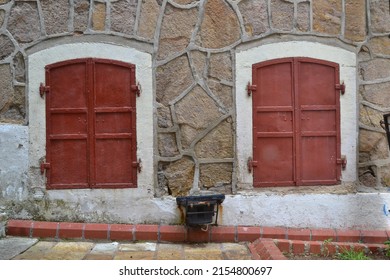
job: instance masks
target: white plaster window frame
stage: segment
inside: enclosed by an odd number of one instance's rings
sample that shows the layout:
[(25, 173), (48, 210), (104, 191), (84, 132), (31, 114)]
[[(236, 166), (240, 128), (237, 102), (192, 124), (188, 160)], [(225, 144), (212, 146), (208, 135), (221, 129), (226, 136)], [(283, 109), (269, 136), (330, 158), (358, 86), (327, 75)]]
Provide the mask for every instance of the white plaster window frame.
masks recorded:
[[(29, 136), (30, 143), (29, 152), (29, 166), (33, 168), (39, 167), (39, 161), (46, 156), (46, 106), (45, 99), (40, 97), (39, 90), (40, 83), (45, 83), (45, 66), (62, 61), (81, 58), (97, 58), (115, 60), (136, 65), (136, 81), (141, 85), (141, 96), (136, 98), (137, 158), (142, 160), (142, 170), (137, 177), (137, 189), (148, 188), (154, 185), (153, 154), (153, 142), (154, 137), (153, 122), (153, 90), (152, 57), (150, 54), (142, 52), (133, 48), (104, 43), (70, 43), (52, 47), (33, 53), (28, 56), (28, 80)], [(39, 185), (43, 182), (32, 176), (31, 185), (35, 187), (46, 187)], [(130, 189), (134, 192), (141, 191), (136, 189)]]
[(341, 154), (347, 156), (347, 165), (345, 170), (342, 170), (341, 179), (342, 182), (355, 182), (357, 178), (357, 157), (358, 127), (357, 88), (356, 53), (341, 48), (314, 42), (298, 41), (272, 43), (242, 50), (238, 49), (236, 53), (236, 79), (235, 83), (236, 89), (236, 106), (237, 136), (236, 146), (237, 156), (237, 183), (243, 184), (253, 185), (253, 173), (248, 172), (247, 163), (248, 158), (253, 156), (252, 119), (252, 99), (246, 92), (246, 87), (248, 82), (252, 82), (252, 65), (257, 63), (279, 58), (298, 57), (304, 57), (329, 61), (339, 64), (340, 70), (340, 81), (345, 83), (346, 87), (345, 95), (340, 95), (341, 149)]

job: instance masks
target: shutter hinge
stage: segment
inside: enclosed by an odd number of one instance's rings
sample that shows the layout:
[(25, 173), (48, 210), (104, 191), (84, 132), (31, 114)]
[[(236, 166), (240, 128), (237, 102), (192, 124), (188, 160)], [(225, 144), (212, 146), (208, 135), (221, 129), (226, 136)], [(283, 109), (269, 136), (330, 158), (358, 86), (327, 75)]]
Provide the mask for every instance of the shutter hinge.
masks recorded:
[(133, 168), (137, 168), (138, 173), (140, 173), (142, 170), (142, 163), (141, 159), (137, 159), (139, 160), (137, 161), (132, 162), (132, 164)]
[(141, 94), (141, 87), (139, 83), (135, 84), (137, 85), (131, 85), (131, 90), (135, 92), (135, 94), (139, 97)]
[(254, 93), (253, 92), (257, 90), (257, 86), (255, 85), (251, 85), (249, 81), (246, 88), (248, 96), (252, 96), (250, 95)]
[(42, 162), (40, 165), (40, 171), (43, 176), (45, 170), (50, 169), (50, 163)]
[(337, 89), (335, 90), (340, 90), (342, 95), (345, 93), (345, 89), (346, 89), (344, 82), (341, 84), (336, 84), (335, 88)]
[(50, 87), (48, 86), (46, 86), (42, 83), (40, 83), (39, 91), (41, 98), (43, 98), (45, 94), (49, 93), (50, 89)]
[(248, 172), (251, 173), (252, 173), (253, 168), (256, 167), (257, 167), (257, 163), (258, 163), (257, 161), (253, 161), (252, 157), (249, 157), (247, 162)]
[(342, 155), (340, 159), (337, 159), (337, 164), (341, 164), (343, 170), (347, 169), (346, 168), (347, 163), (347, 159), (345, 155)]

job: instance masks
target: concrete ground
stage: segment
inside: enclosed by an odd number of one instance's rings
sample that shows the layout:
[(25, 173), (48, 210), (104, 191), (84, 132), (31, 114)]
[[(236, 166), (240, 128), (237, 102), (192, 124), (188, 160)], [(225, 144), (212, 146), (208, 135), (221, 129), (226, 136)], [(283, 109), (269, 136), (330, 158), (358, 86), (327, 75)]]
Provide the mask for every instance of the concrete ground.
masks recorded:
[(10, 236), (0, 239), (0, 259), (5, 260), (251, 260), (252, 258), (246, 243), (179, 243), (135, 242), (131, 243), (83, 241), (69, 241), (61, 240), (57, 241), (45, 240), (41, 240), (34, 238), (12, 237)]

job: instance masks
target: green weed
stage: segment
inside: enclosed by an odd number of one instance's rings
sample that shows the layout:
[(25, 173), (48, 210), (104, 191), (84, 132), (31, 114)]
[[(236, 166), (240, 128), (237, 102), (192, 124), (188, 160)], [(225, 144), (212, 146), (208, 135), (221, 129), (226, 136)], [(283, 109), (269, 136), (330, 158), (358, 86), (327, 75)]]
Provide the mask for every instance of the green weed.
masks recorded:
[(341, 260), (370, 260), (370, 258), (366, 256), (364, 252), (362, 251), (356, 251), (353, 249), (346, 250), (345, 248), (342, 252), (337, 255), (337, 258)]
[(386, 241), (384, 244), (388, 246), (385, 248), (385, 255), (388, 257), (390, 257), (390, 240)]

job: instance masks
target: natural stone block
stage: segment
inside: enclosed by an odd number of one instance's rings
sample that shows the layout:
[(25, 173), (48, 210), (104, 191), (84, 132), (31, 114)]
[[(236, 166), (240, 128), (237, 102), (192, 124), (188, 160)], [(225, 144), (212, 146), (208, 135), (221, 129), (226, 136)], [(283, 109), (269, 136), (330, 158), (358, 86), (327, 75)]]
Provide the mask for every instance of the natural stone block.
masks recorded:
[(188, 60), (187, 56), (181, 56), (163, 65), (158, 67), (156, 73), (156, 101), (166, 106), (181, 94), (185, 90), (190, 87), (193, 82), (192, 73)]
[(370, 51), (366, 45), (363, 45), (360, 50), (358, 54), (358, 61), (361, 62), (372, 60), (371, 59)]
[(0, 122), (13, 123), (23, 123), (26, 114), (25, 97), (25, 88), (23, 87), (15, 87), (13, 91), (13, 93), (12, 97), (11, 97), (3, 108), (4, 109), (0, 109)]
[(15, 3), (10, 12), (7, 28), (16, 40), (21, 43), (28, 43), (38, 39), (41, 33), (40, 28), (40, 23), (37, 5), (37, 3), (32, 1), (26, 2), (15, 2)]
[(383, 159), (387, 158), (389, 154), (388, 149), (388, 145), (387, 140), (384, 133), (380, 133), (378, 132), (361, 129), (359, 137), (359, 153), (365, 154), (365, 158), (360, 161), (361, 162), (378, 160), (379, 159)]
[(195, 164), (191, 159), (187, 157), (183, 157), (183, 158), (168, 165), (164, 173), (167, 183), (168, 192), (173, 196), (183, 196), (188, 195), (193, 186), (194, 175), (195, 171)]
[(0, 83), (0, 112), (3, 112), (9, 107), (13, 97), (12, 78), (12, 76), (11, 69), (9, 64), (0, 64), (0, 78), (1, 76)]
[(1, 9), (0, 10), (0, 28), (1, 28), (4, 22), (5, 16), (5, 11)]
[(159, 1), (155, 0), (142, 0), (141, 7), (140, 17), (139, 22), (138, 35), (145, 38), (149, 39), (153, 39), (154, 38), (157, 22), (159, 16), (160, 6)]
[(313, 7), (313, 30), (317, 32), (324, 33), (332, 35), (336, 35), (340, 34), (341, 30), (342, 6), (342, 0), (318, 0), (312, 1)]
[(232, 70), (232, 61), (231, 57), (230, 52), (226, 52), (222, 53), (212, 54), (210, 57), (210, 63), (209, 76), (220, 80), (232, 81), (233, 77)]
[(371, 39), (368, 43), (368, 46), (372, 53), (378, 55), (385, 55), (390, 56), (390, 40), (389, 36), (383, 36), (381, 37), (375, 37)]
[(69, 9), (69, 0), (41, 0), (40, 2), (41, 4), (46, 32), (48, 35), (52, 34), (63, 33), (68, 31)]
[(232, 119), (228, 118), (222, 122), (195, 145), (195, 153), (198, 158), (234, 158), (234, 147), (233, 140), (234, 134), (232, 126)]
[(206, 66), (206, 60), (207, 56), (206, 53), (205, 53), (198, 51), (193, 51), (190, 53), (192, 60), (192, 67), (194, 68), (195, 72), (199, 78), (203, 78), (205, 74)]
[(18, 82), (24, 83), (25, 81), (25, 62), (23, 54), (20, 52), (19, 52), (15, 55), (13, 63), (14, 66), (15, 80)]
[(381, 185), (381, 186), (385, 187), (389, 187), (390, 185), (390, 164), (386, 164), (388, 165), (383, 166), (380, 168), (380, 172), (381, 178), (380, 177)]
[(364, 41), (366, 33), (366, 0), (345, 0), (345, 37), (353, 41)]
[(175, 3), (183, 5), (190, 4), (193, 2), (198, 2), (198, 0), (174, 0)]
[(384, 108), (390, 108), (390, 100), (389, 96), (390, 90), (390, 82), (385, 83), (373, 84), (368, 85), (364, 85), (363, 98), (367, 101), (372, 103), (383, 107)]
[(158, 55), (158, 59), (164, 59), (171, 55), (185, 50), (189, 43), (192, 35), (192, 33), (198, 18), (198, 8), (188, 9), (190, 10), (176, 8), (171, 5), (167, 5), (165, 10), (161, 28), (160, 33)]
[(279, 30), (288, 31), (293, 29), (294, 13), (294, 4), (290, 2), (288, 2), (284, 0), (271, 0), (271, 19), (272, 27)]
[(378, 79), (386, 78), (390, 77), (390, 59), (377, 58), (369, 61), (360, 63), (360, 70), (361, 78), (364, 80), (368, 81)]
[(383, 118), (383, 113), (376, 110), (367, 106), (361, 105), (360, 108), (360, 121), (361, 123), (371, 127), (380, 128), (380, 122)]
[(200, 130), (194, 128), (187, 124), (180, 124), (180, 133), (181, 137), (180, 139), (183, 149), (187, 149), (191, 144)]
[(162, 106), (157, 108), (158, 127), (163, 128), (168, 128), (173, 126), (172, 118), (171, 115), (170, 108), (165, 106)]
[(11, 1), (12, 0), (0, 0), (0, 4), (5, 4)]
[(238, 5), (243, 18), (245, 30), (248, 36), (255, 36), (260, 35), (270, 30), (268, 18), (268, 8), (267, 1), (263, 0), (243, 0)]
[(302, 2), (297, 4), (297, 19), (296, 26), (299, 31), (304, 32), (310, 31), (310, 2)]
[(209, 126), (211, 122), (215, 120), (222, 115), (219, 111), (219, 109), (215, 102), (199, 85), (194, 88), (188, 94), (175, 105), (177, 120), (181, 128), (184, 126), (190, 128), (189, 130), (181, 129), (181, 134), (183, 148), (184, 147), (188, 146), (192, 141), (196, 133), (201, 131), (205, 129)]
[(388, 0), (369, 0), (370, 12), (371, 23), (370, 27), (372, 32), (375, 33), (383, 33), (390, 32), (390, 13)]
[(15, 47), (11, 40), (5, 35), (0, 35), (0, 60), (2, 60), (6, 58), (11, 55), (15, 48)]
[(106, 12), (106, 3), (94, 2), (94, 6), (92, 16), (92, 25), (94, 30), (99, 31), (103, 31), (105, 30)]
[(132, 34), (133, 32), (137, 9), (137, 0), (122, 0), (111, 3), (111, 30), (114, 31), (126, 34)]
[(214, 0), (210, 1), (207, 1), (205, 5), (205, 10), (203, 22), (202, 22), (198, 38), (198, 42), (202, 47), (215, 49), (222, 48), (228, 46), (232, 44), (240, 39), (240, 27), (239, 22), (237, 16), (233, 10), (225, 1), (221, 0)]
[(172, 133), (159, 133), (158, 136), (158, 145), (159, 155), (163, 157), (173, 157), (178, 155), (179, 153), (176, 141), (176, 134)]
[(233, 92), (232, 87), (228, 86), (212, 80), (208, 80), (208, 85), (213, 94), (218, 98), (227, 109), (229, 109), (233, 108)]
[(88, 26), (89, 9), (90, 5), (88, 0), (74, 0), (74, 31), (78, 32), (82, 32), (86, 30)]
[(222, 186), (227, 184), (231, 186), (232, 180), (232, 174), (233, 168), (232, 163), (213, 163), (209, 164), (200, 164), (200, 186), (209, 189), (207, 188)]
[(368, 187), (376, 187), (377, 185), (377, 170), (376, 166), (369, 166), (365, 167), (359, 168), (359, 179), (362, 184)]

